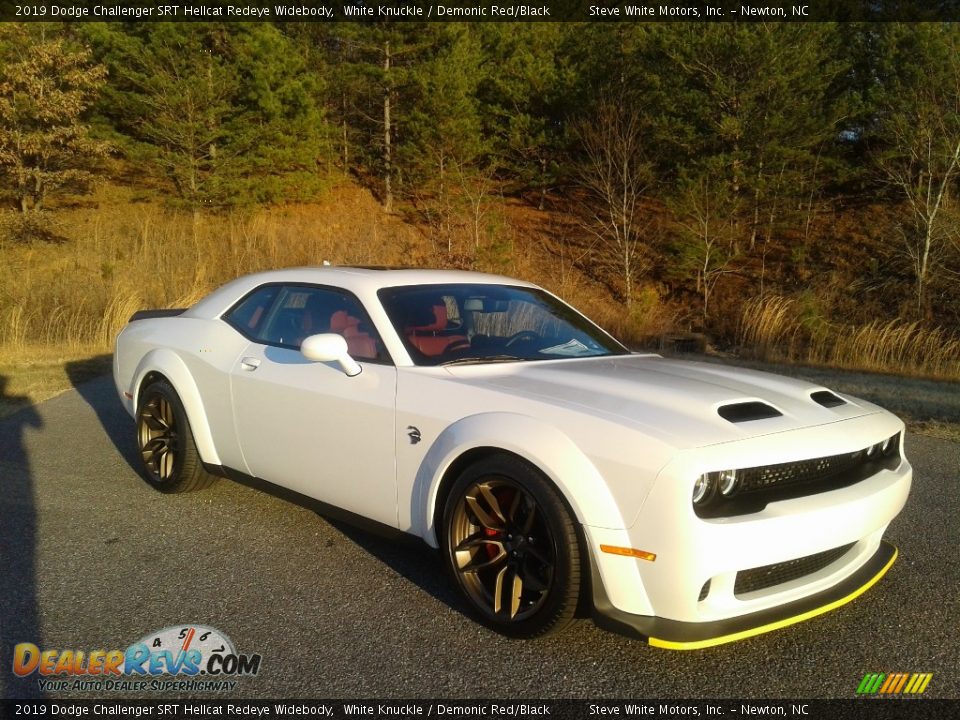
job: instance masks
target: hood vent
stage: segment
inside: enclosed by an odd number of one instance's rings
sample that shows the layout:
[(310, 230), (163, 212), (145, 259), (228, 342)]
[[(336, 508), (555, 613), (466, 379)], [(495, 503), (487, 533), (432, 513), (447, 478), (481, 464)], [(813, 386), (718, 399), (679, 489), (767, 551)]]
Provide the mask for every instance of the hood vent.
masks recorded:
[(813, 392), (810, 396), (813, 401), (826, 408), (834, 408), (845, 404), (847, 402), (828, 390)]
[(720, 416), (730, 422), (735, 423), (766, 419), (782, 416), (782, 413), (775, 408), (765, 403), (756, 401), (731, 404), (720, 407), (717, 411)]

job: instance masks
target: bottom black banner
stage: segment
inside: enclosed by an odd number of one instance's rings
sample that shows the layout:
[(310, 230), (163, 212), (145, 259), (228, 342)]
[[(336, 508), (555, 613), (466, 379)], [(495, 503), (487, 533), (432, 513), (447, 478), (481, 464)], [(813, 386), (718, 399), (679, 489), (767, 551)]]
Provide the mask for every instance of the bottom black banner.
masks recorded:
[(128, 700), (0, 701), (0, 716), (12, 718), (144, 718), (327, 718), (333, 720), (364, 718), (454, 718), (508, 720), (543, 718), (623, 718), (756, 717), (782, 717), (804, 719), (872, 720), (959, 717), (960, 700), (920, 699), (863, 699), (852, 700), (689, 700), (562, 700), (540, 701), (512, 700), (372, 700), (280, 700), (192, 701)]

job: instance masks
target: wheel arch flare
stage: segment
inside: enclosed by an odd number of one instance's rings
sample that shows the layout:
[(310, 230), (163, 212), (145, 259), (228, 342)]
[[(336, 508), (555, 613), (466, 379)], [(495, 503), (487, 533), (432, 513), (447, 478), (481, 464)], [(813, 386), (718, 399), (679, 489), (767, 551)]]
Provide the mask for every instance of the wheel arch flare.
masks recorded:
[(154, 377), (162, 375), (173, 387), (180, 399), (192, 431), (195, 445), (202, 461), (211, 465), (220, 465), (220, 460), (207, 419), (207, 414), (197, 386), (184, 361), (174, 352), (168, 349), (153, 349), (142, 358), (135, 372), (131, 390), (132, 398), (131, 402), (134, 416), (142, 392)]
[(556, 487), (578, 523), (611, 527), (625, 527), (626, 522), (614, 497), (597, 468), (573, 440), (559, 430), (531, 417), (513, 413), (484, 413), (470, 416), (454, 423), (441, 432), (424, 457), (416, 474), (411, 495), (411, 530), (433, 547), (439, 547), (437, 528), (446, 493), (464, 468), (481, 458), (500, 453), (515, 456), (530, 465)]

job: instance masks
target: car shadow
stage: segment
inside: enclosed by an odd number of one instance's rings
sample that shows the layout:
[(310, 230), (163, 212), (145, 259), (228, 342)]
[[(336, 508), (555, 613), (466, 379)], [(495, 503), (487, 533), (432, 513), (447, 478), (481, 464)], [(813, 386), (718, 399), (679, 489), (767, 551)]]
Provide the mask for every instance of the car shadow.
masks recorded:
[(36, 673), (21, 677), (13, 672), (16, 644), (31, 643), (42, 649), (42, 644), (36, 570), (36, 552), (38, 537), (36, 497), (25, 436), (29, 429), (39, 430), (44, 422), (35, 407), (27, 404), (26, 398), (7, 394), (7, 377), (0, 375), (0, 400), (12, 404), (25, 404), (23, 408), (0, 420), (0, 669), (0, 697), (11, 699), (41, 699), (46, 696), (39, 688)]
[[(230, 473), (229, 478), (236, 482), (314, 511), (352, 542), (434, 598), (464, 615), (472, 617), (468, 606), (449, 581), (437, 552), (413, 536), (367, 521), (359, 516), (329, 506), (257, 478)], [(101, 374), (109, 371), (109, 354), (92, 359), (67, 363), (66, 372), (75, 389), (94, 411), (107, 436), (118, 452), (138, 476), (142, 477), (130, 420), (117, 399), (111, 376)]]
[(118, 400), (112, 378), (109, 374), (110, 370), (111, 355), (101, 355), (94, 358), (66, 363), (65, 371), (73, 387), (94, 411), (105, 433), (119, 454), (140, 477), (140, 466), (131, 429), (131, 421)]
[(439, 552), (413, 536), (399, 532), (393, 537), (373, 532), (342, 520), (318, 513), (346, 538), (401, 576), (440, 602), (468, 617), (473, 617), (469, 608), (460, 594), (456, 592), (444, 569)]
[(452, 586), (445, 574), (438, 552), (428, 546), (418, 538), (388, 526), (260, 479), (239, 473), (229, 472), (227, 478), (241, 485), (264, 493), (314, 512), (350, 541), (391, 569), (439, 601), (465, 615), (469, 615), (469, 608)]

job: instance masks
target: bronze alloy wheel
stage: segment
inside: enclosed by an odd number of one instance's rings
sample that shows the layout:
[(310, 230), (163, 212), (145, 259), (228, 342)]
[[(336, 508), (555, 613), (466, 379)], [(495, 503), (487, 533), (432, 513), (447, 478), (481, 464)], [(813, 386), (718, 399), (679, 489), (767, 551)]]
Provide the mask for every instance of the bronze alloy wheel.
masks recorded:
[(138, 416), (138, 438), (140, 451), (146, 471), (159, 482), (169, 481), (174, 475), (177, 459), (181, 451), (176, 420), (170, 402), (162, 394), (152, 394), (141, 409)]
[(507, 457), (488, 460), (470, 469), (459, 479), (448, 498), (445, 516), (447, 558), (450, 570), (469, 601), (487, 624), (506, 634), (528, 637), (558, 630), (572, 618), (579, 590), (579, 558), (576, 535), (568, 514), (556, 491), (531, 468), (520, 461)]
[(216, 478), (205, 470), (196, 448), (186, 413), (178, 395), (169, 383), (161, 380), (151, 384), (142, 392), (136, 415), (138, 448), (147, 480), (155, 488), (163, 492), (174, 493), (201, 489), (211, 484)]

